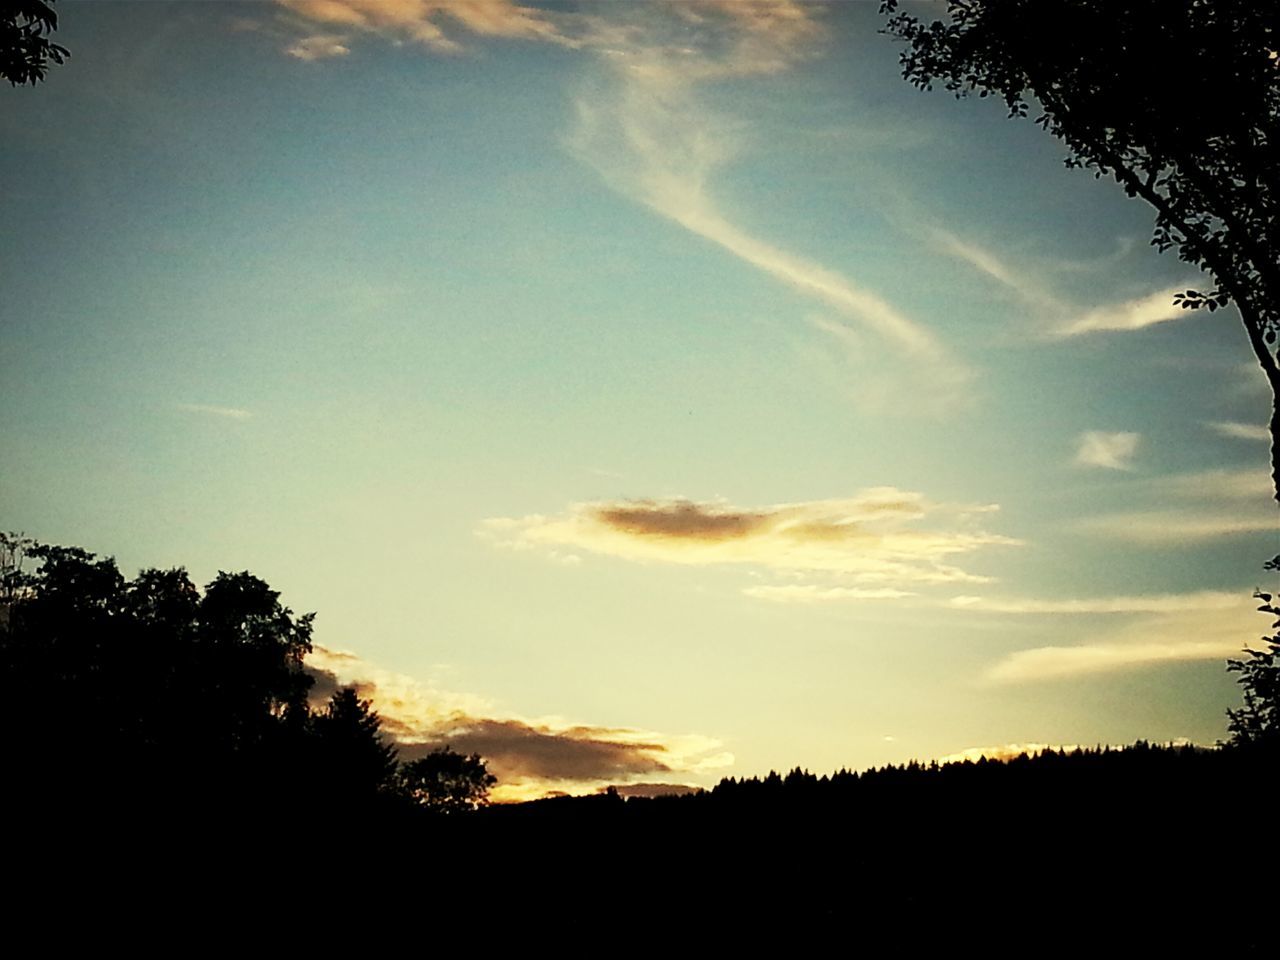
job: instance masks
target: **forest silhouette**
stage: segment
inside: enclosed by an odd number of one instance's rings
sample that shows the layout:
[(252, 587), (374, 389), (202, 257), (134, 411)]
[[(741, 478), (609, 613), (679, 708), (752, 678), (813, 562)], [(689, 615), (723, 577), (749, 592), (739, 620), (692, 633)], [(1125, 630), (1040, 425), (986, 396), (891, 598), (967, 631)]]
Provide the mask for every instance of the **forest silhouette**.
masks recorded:
[(588, 927), (621, 899), (661, 892), (668, 901), (694, 903), (761, 928), (827, 935), (856, 922), (868, 947), (937, 946), (966, 922), (1006, 946), (1054, 927), (1052, 945), (1085, 944), (1104, 931), (1115, 950), (1165, 945), (1249, 954), (1275, 941), (1273, 919), (1228, 919), (1240, 899), (1274, 882), (1277, 848), (1269, 807), (1276, 759), (1273, 659), (1279, 638), (1255, 654), (1244, 676), (1247, 715), (1231, 710), (1232, 740), (1215, 748), (1152, 745), (1047, 751), (1010, 760), (914, 763), (818, 776), (804, 770), (723, 780), (710, 790), (671, 796), (623, 798), (615, 788), (595, 795), (486, 806), (492, 780), (481, 759), (442, 749), (402, 764), (370, 703), (342, 686), (322, 704), (309, 697), (312, 614), (296, 616), (266, 583), (248, 573), (221, 573), (201, 592), (182, 569), (146, 570), (127, 581), (112, 559), (7, 534), (0, 538), (0, 663), (6, 823), (22, 825), (9, 842), (10, 860), (57, 876), (123, 855), (135, 863), (163, 857), (167, 876), (190, 877), (210, 864), (328, 834), (364, 838), (361, 857), (371, 871), (408, 861), (436, 865), (411, 888), (451, 911), (480, 916), (495, 910), (539, 916), (563, 907), (567, 889)]

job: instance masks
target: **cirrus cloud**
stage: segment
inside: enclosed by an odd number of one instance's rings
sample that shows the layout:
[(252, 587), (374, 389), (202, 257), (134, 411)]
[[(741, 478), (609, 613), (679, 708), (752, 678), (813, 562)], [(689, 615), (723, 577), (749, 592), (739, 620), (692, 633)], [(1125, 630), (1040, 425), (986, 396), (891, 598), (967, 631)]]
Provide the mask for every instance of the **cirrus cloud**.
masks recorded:
[(1083, 643), (1072, 645), (1051, 645), (1011, 652), (989, 667), (985, 675), (987, 681), (999, 684), (1065, 679), (1179, 662), (1209, 660), (1221, 661), (1239, 654), (1247, 642), (1257, 635), (1263, 624), (1257, 614), (1255, 602), (1242, 593), (1230, 608), (1214, 604), (1197, 609), (1191, 608), (1140, 617), (1117, 629), (1101, 633)]
[(1170, 287), (1130, 301), (1097, 308), (1077, 317), (1065, 324), (1057, 332), (1057, 336), (1066, 338), (1099, 331), (1131, 331), (1188, 316), (1189, 311), (1174, 304), (1174, 295), (1186, 289), (1184, 285), (1176, 287)]

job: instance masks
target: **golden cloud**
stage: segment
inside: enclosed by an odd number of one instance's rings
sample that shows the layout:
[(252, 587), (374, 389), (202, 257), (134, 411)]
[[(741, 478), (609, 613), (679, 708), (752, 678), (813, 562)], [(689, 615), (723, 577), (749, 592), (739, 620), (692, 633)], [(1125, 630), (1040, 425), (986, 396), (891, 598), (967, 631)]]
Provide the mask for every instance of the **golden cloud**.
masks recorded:
[(478, 753), (499, 782), (490, 795), (497, 802), (525, 800), (557, 793), (592, 793), (606, 786), (670, 776), (682, 778), (732, 765), (733, 759), (718, 740), (698, 735), (671, 735), (634, 729), (577, 724), (555, 719), (533, 720), (502, 714), (488, 699), (447, 691), (407, 676), (373, 667), (354, 654), (316, 646), (306, 662), (316, 682), (311, 695), (321, 702), (340, 686), (354, 686), (362, 698), (370, 700), (381, 719), (383, 732), (393, 739), (402, 760), (411, 760), (443, 745), (465, 754)]
[(631, 560), (694, 564), (749, 564), (786, 571), (819, 571), (866, 583), (986, 582), (989, 578), (970, 573), (944, 561), (992, 545), (1017, 545), (1020, 541), (979, 529), (977, 519), (996, 510), (995, 506), (961, 506), (930, 503), (920, 494), (884, 487), (864, 490), (850, 498), (740, 508), (719, 500), (699, 502), (680, 498), (635, 500), (579, 504), (557, 517), (494, 518), (486, 521), (480, 532), (508, 548), (573, 548)]
[[(561, 34), (546, 12), (503, 0), (277, 0), (281, 4), (309, 23), (322, 24), (331, 29), (345, 29), (379, 35), (388, 39), (415, 42), (437, 51), (447, 52), (459, 49), (459, 43), (447, 35), (440, 22), (447, 22), (465, 32), (486, 36), (538, 39), (574, 46), (573, 41)], [(346, 37), (326, 34), (329, 40), (339, 42)], [(303, 49), (310, 38), (306, 38), (297, 45)]]

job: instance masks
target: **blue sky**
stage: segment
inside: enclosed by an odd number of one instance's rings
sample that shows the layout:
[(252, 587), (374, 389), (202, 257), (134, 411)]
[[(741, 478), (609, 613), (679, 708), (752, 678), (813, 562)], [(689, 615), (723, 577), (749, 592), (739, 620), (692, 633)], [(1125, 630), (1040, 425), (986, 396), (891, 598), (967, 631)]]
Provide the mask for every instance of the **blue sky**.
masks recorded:
[(295, 2), (272, 4), (59, 3), (59, 39), (73, 54), (38, 87), (0, 90), (1, 433), (4, 528), (116, 556), (124, 570), (183, 564), (203, 583), (223, 568), (265, 577), (296, 611), (317, 610), (317, 664), (361, 685), (405, 741), (483, 747), (511, 797), (625, 782), (702, 783), (796, 764), (820, 771), (1015, 745), (1218, 739), (1238, 694), (1222, 663), (1267, 626), (1249, 596), (1279, 546), (1266, 473), (1267, 390), (1233, 310), (1190, 314), (1169, 306), (1196, 272), (1149, 247), (1150, 212), (1111, 184), (1063, 167), (1061, 145), (994, 103), (919, 92), (902, 80), (874, 4)]

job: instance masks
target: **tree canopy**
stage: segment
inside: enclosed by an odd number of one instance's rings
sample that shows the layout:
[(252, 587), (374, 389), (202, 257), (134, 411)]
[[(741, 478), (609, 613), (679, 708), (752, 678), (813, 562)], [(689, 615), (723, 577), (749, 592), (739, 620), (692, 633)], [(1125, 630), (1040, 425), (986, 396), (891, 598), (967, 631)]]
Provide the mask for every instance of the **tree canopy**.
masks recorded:
[(224, 819), (348, 815), (378, 810), (406, 815), (420, 809), (472, 810), (494, 782), (479, 756), (463, 757), (445, 749), (401, 767), (395, 746), (384, 737), (379, 716), (353, 687), (339, 687), (324, 705), (310, 702), (314, 678), (303, 660), (311, 650), (313, 614), (295, 615), (267, 583), (247, 572), (218, 574), (201, 592), (183, 569), (147, 569), (127, 581), (111, 558), (100, 558), (80, 548), (44, 545), (23, 536), (0, 534), (0, 674), (7, 682), (0, 704), (0, 751), (11, 788), (8, 793), (31, 815), (92, 810), (119, 818), (191, 817), (193, 810)]
[(884, 31), (908, 44), (900, 59), (905, 78), (927, 91), (937, 82), (956, 95), (1000, 96), (1016, 118), (1038, 109), (1035, 121), (1068, 146), (1067, 164), (1114, 178), (1130, 196), (1140, 197), (1157, 211), (1152, 242), (1161, 251), (1169, 249), (1210, 275), (1211, 287), (1183, 292), (1177, 300), (1187, 308), (1236, 305), (1255, 356), (1272, 390), (1272, 469), (1276, 499), (1280, 499), (1280, 237), (1280, 6), (1255, 0), (948, 0), (946, 18), (927, 22), (899, 10), (897, 0), (884, 0), (881, 9), (889, 18)]
[(487, 802), (488, 790), (497, 780), (489, 774), (480, 756), (476, 754), (468, 756), (458, 753), (447, 747), (441, 747), (416, 760), (405, 763), (401, 770), (402, 782), (407, 793), (418, 803), (431, 812), (440, 813), (455, 813), (471, 811)]
[(71, 52), (47, 38), (57, 27), (57, 16), (49, 5), (41, 0), (4, 0), (0, 5), (0, 78), (6, 79), (14, 86), (29, 84), (34, 85), (45, 78), (49, 60), (61, 65)]
[[(1237, 746), (1268, 744), (1274, 747), (1280, 744), (1280, 601), (1271, 593), (1257, 591), (1254, 597), (1262, 602), (1258, 609), (1272, 618), (1271, 636), (1263, 638), (1263, 649), (1245, 648), (1245, 659), (1229, 660), (1227, 670), (1240, 674), (1238, 681), (1243, 688), (1243, 706), (1228, 711), (1230, 743)], [(1265, 565), (1268, 570), (1280, 570), (1280, 555)]]

